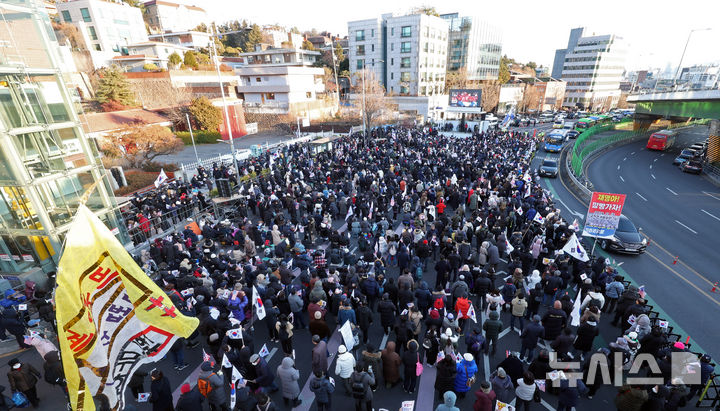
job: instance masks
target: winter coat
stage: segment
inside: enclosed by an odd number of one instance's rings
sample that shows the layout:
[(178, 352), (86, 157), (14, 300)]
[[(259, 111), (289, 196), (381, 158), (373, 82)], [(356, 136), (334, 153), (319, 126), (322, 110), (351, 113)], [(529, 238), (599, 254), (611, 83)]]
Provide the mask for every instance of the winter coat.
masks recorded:
[(357, 325), (357, 319), (356, 321), (355, 311), (349, 306), (346, 307), (342, 305), (339, 309), (337, 319), (337, 324), (344, 325), (346, 321), (350, 321), (350, 324)]
[(171, 391), (168, 378), (163, 376), (161, 380), (153, 380), (151, 384), (151, 395), (148, 401), (152, 403), (153, 411), (170, 411), (174, 410), (173, 404), (172, 389)]
[(481, 389), (475, 392), (476, 400), (473, 405), (473, 411), (493, 411), (495, 404), (496, 396), (495, 392), (491, 390), (487, 393), (484, 393)]
[(198, 380), (202, 379), (209, 381), (211, 389), (207, 397), (210, 404), (219, 405), (225, 403), (226, 399), (225, 395), (224, 382), (223, 377), (220, 376), (211, 371), (201, 371), (198, 376)]
[(588, 352), (592, 350), (594, 338), (599, 335), (599, 329), (594, 322), (585, 322), (580, 324), (577, 331), (577, 337), (573, 345), (575, 349), (579, 351)]
[(434, 411), (460, 411), (460, 409), (455, 406), (456, 400), (456, 394), (451, 391), (446, 391), (443, 395), (443, 403), (438, 405)]
[(510, 377), (506, 375), (506, 377), (502, 378), (496, 374), (498, 372), (494, 372), (491, 377), (490, 381), (492, 388), (496, 395), (497, 399), (504, 402), (509, 403), (514, 399), (515, 393), (514, 386)]
[(315, 345), (312, 351), (312, 369), (313, 373), (318, 371), (323, 373), (327, 372), (328, 367), (327, 354), (327, 346), (326, 342), (321, 340), (317, 345)]
[(201, 410), (203, 406), (204, 398), (197, 388), (198, 387), (193, 387), (193, 389), (185, 394), (181, 394), (176, 405), (175, 410), (178, 411), (196, 411)]
[(532, 347), (534, 348), (537, 344), (539, 338), (544, 338), (545, 334), (545, 328), (540, 324), (533, 321), (527, 324), (521, 334), (522, 344), (523, 347)]
[(277, 375), (281, 383), (283, 398), (294, 399), (298, 397), (300, 393), (300, 388), (298, 383), (299, 377), (299, 371), (294, 366), (294, 360), (290, 357), (284, 357), (280, 365), (277, 369)]
[(457, 372), (454, 385), (454, 392), (466, 392), (470, 391), (471, 387), (467, 386), (468, 380), (472, 378), (478, 371), (475, 361), (468, 361), (464, 359), (458, 363), (456, 367)]
[(499, 334), (502, 330), (503, 326), (502, 322), (499, 319), (499, 314), (493, 310), (489, 315), (489, 319), (483, 323), (483, 329), (486, 333), (486, 339), (490, 340), (494, 338), (497, 338)]
[(605, 290), (605, 294), (608, 298), (612, 298), (617, 299), (623, 294), (625, 288), (622, 282), (614, 281), (606, 285)]
[(500, 262), (499, 252), (498, 247), (494, 245), (490, 245), (488, 248), (488, 263), (492, 265), (495, 264), (499, 264)]
[(542, 324), (545, 329), (545, 340), (554, 340), (561, 332), (567, 323), (567, 315), (562, 309), (550, 308), (542, 318)]
[[(585, 394), (588, 390), (583, 381), (579, 379), (575, 381), (575, 384), (569, 384), (569, 381), (566, 379), (560, 381), (560, 387), (558, 397), (559, 402), (569, 407), (577, 407), (578, 398), (583, 394)], [(619, 409), (624, 410), (623, 408), (618, 407)]]
[(302, 311), (304, 303), (301, 297), (296, 294), (297, 293), (293, 293), (288, 296), (288, 302), (290, 306), (291, 312), (296, 314), (297, 316)]
[(391, 384), (396, 383), (400, 379), (399, 368), (402, 362), (400, 357), (395, 350), (395, 342), (390, 341), (386, 343), (386, 348), (382, 351), (383, 375), (385, 382)]
[(7, 374), (8, 379), (10, 386), (12, 392), (21, 391), (23, 392), (31, 389), (35, 387), (41, 375), (30, 363), (23, 363), (19, 369), (11, 369)]
[(378, 305), (377, 310), (380, 314), (380, 318), (382, 326), (385, 327), (392, 326), (395, 321), (396, 307), (391, 301), (387, 300), (382, 300)]
[(435, 378), (435, 390), (439, 391), (443, 393), (447, 391), (452, 391), (455, 386), (455, 377), (457, 374), (457, 367), (454, 360), (449, 363), (444, 361), (437, 362), (437, 375)]
[(327, 302), (327, 295), (323, 288), (323, 284), (321, 280), (316, 280), (312, 290), (309, 294), (310, 301), (315, 302), (322, 300)]
[(573, 345), (575, 338), (572, 334), (568, 335), (562, 333), (554, 339), (550, 345), (553, 350), (557, 351), (559, 357), (561, 358), (565, 356), (569, 352)]
[(326, 404), (330, 402), (330, 398), (335, 389), (335, 385), (330, 382), (328, 378), (324, 377), (318, 378), (313, 376), (310, 385), (310, 390), (315, 394), (315, 398), (319, 404), (320, 403)]
[(407, 350), (405, 350), (402, 356), (402, 361), (404, 368), (404, 378), (407, 379), (416, 374), (416, 364), (419, 360), (418, 345), (415, 340), (410, 340), (407, 344)]
[(375, 377), (368, 373), (363, 371), (359, 373), (354, 371), (350, 376), (351, 384), (356, 383), (362, 383), (365, 388), (365, 393), (363, 397), (365, 401), (373, 401), (373, 392), (371, 387), (375, 384)]
[(512, 300), (511, 306), (512, 304), (512, 315), (517, 317), (521, 317), (524, 316), (526, 310), (528, 305), (527, 301), (523, 298), (522, 298), (517, 297)]
[(335, 369), (335, 374), (341, 378), (349, 378), (352, 373), (355, 366), (355, 358), (351, 353), (346, 351), (346, 352), (337, 356), (337, 361)]
[(377, 352), (371, 353), (367, 351), (363, 351), (361, 355), (362, 361), (366, 368), (367, 369), (372, 369), (374, 376), (379, 376), (381, 372), (381, 352)]
[(615, 398), (614, 402), (618, 410), (625, 411), (639, 411), (648, 398), (648, 394), (646, 390), (642, 388), (635, 388), (627, 386), (622, 386), (619, 391), (618, 394)]

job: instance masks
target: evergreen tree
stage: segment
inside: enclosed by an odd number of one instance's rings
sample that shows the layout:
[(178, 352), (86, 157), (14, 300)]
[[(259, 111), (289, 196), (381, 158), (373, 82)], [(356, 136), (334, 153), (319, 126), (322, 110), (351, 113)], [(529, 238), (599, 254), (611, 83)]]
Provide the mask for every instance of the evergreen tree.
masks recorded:
[(263, 38), (263, 34), (260, 28), (257, 24), (253, 24), (250, 30), (247, 35), (247, 39), (245, 43), (244, 48), (245, 52), (250, 52), (254, 51), (256, 45), (262, 42)]
[(188, 67), (190, 67), (196, 69), (198, 68), (198, 63), (196, 57), (195, 52), (191, 50), (189, 50), (184, 53), (184, 65)]
[(203, 130), (217, 131), (219, 126), (223, 119), (221, 110), (213, 105), (205, 96), (193, 100), (188, 110), (195, 120), (195, 123)]
[(130, 84), (123, 74), (122, 70), (118, 66), (114, 65), (101, 71), (101, 75), (96, 93), (96, 101), (102, 104), (110, 102), (114, 102), (126, 106), (135, 106), (135, 95), (130, 88)]
[(183, 61), (183, 60), (177, 52), (173, 52), (172, 54), (168, 56), (168, 60), (169, 64), (175, 67), (179, 66)]

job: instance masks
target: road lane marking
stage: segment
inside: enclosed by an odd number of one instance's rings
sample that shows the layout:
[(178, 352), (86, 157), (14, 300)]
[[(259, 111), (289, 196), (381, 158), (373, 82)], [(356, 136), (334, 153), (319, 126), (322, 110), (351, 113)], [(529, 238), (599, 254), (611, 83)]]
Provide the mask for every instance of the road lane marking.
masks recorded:
[(636, 192), (635, 194), (639, 196), (639, 197), (645, 201), (647, 201), (647, 199), (641, 195), (642, 194)]
[(720, 221), (720, 218), (710, 213), (703, 209), (701, 209), (702, 212), (706, 214), (719, 221)]
[(682, 223), (677, 220), (674, 221), (688, 230), (695, 234), (699, 234), (697, 232), (686, 225)]
[(567, 205), (563, 200), (558, 197), (560, 196), (554, 196), (556, 200), (558, 200), (570, 213), (570, 214), (581, 218), (585, 216), (584, 215), (580, 213), (576, 212), (569, 207)]
[(386, 345), (389, 335), (390, 334), (384, 334), (383, 338), (382, 339), (381, 343), (379, 347), (380, 352), (381, 351), (385, 349)]
[(620, 165), (618, 165), (617, 168), (617, 170), (620, 170)]
[(720, 200), (720, 198), (715, 196), (712, 194), (708, 192), (704, 191), (701, 191), (705, 194), (711, 197), (717, 199), (715, 200)]
[(662, 152), (661, 157), (664, 157), (665, 155), (665, 153), (663, 153)]
[(631, 155), (635, 155), (635, 151), (634, 150), (631, 154)]
[(618, 177), (620, 178), (622, 182), (625, 182), (624, 178), (621, 176)]
[(624, 157), (623, 161), (626, 161), (627, 159), (627, 157)]
[(651, 253), (646, 251), (646, 254), (655, 260), (685, 282), (692, 287), (702, 294), (709, 298), (711, 301), (720, 306), (720, 303), (709, 294), (705, 291), (699, 288), (699, 287), (684, 276), (666, 264), (658, 258)]
[(666, 189), (667, 190), (673, 194), (677, 196), (678, 194), (669, 188), (667, 186)]
[(649, 167), (651, 170), (653, 167), (652, 163)]
[(656, 179), (655, 175), (651, 173), (651, 177), (654, 179)]
[(652, 161), (655, 162), (659, 159), (656, 158)]

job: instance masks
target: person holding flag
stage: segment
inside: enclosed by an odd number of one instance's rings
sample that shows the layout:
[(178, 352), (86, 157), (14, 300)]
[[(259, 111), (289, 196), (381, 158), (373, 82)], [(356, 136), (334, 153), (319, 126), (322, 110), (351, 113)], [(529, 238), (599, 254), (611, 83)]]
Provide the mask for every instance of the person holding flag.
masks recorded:
[(459, 322), (460, 334), (463, 335), (465, 331), (465, 325), (467, 321), (470, 317), (469, 312), (472, 307), (472, 304), (468, 297), (468, 293), (465, 293), (456, 300), (455, 306), (455, 310)]

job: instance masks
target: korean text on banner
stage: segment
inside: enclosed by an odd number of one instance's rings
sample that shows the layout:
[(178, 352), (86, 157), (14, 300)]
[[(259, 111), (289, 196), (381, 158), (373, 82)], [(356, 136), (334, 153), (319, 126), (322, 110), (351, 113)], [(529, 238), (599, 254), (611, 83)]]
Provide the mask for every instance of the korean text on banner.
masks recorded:
[(67, 234), (65, 248), (59, 264), (56, 294), (58, 337), (70, 399), (74, 410), (94, 411), (93, 396), (101, 393), (106, 395), (113, 409), (124, 409), (124, 392), (133, 373), (143, 364), (162, 360), (178, 337), (187, 337), (197, 328), (198, 320), (181, 314), (169, 298), (140, 268), (108, 228), (85, 206), (81, 205)]
[(612, 238), (618, 226), (620, 217), (626, 196), (623, 194), (616, 194), (597, 192), (593, 192), (583, 230), (583, 236), (599, 238)]

